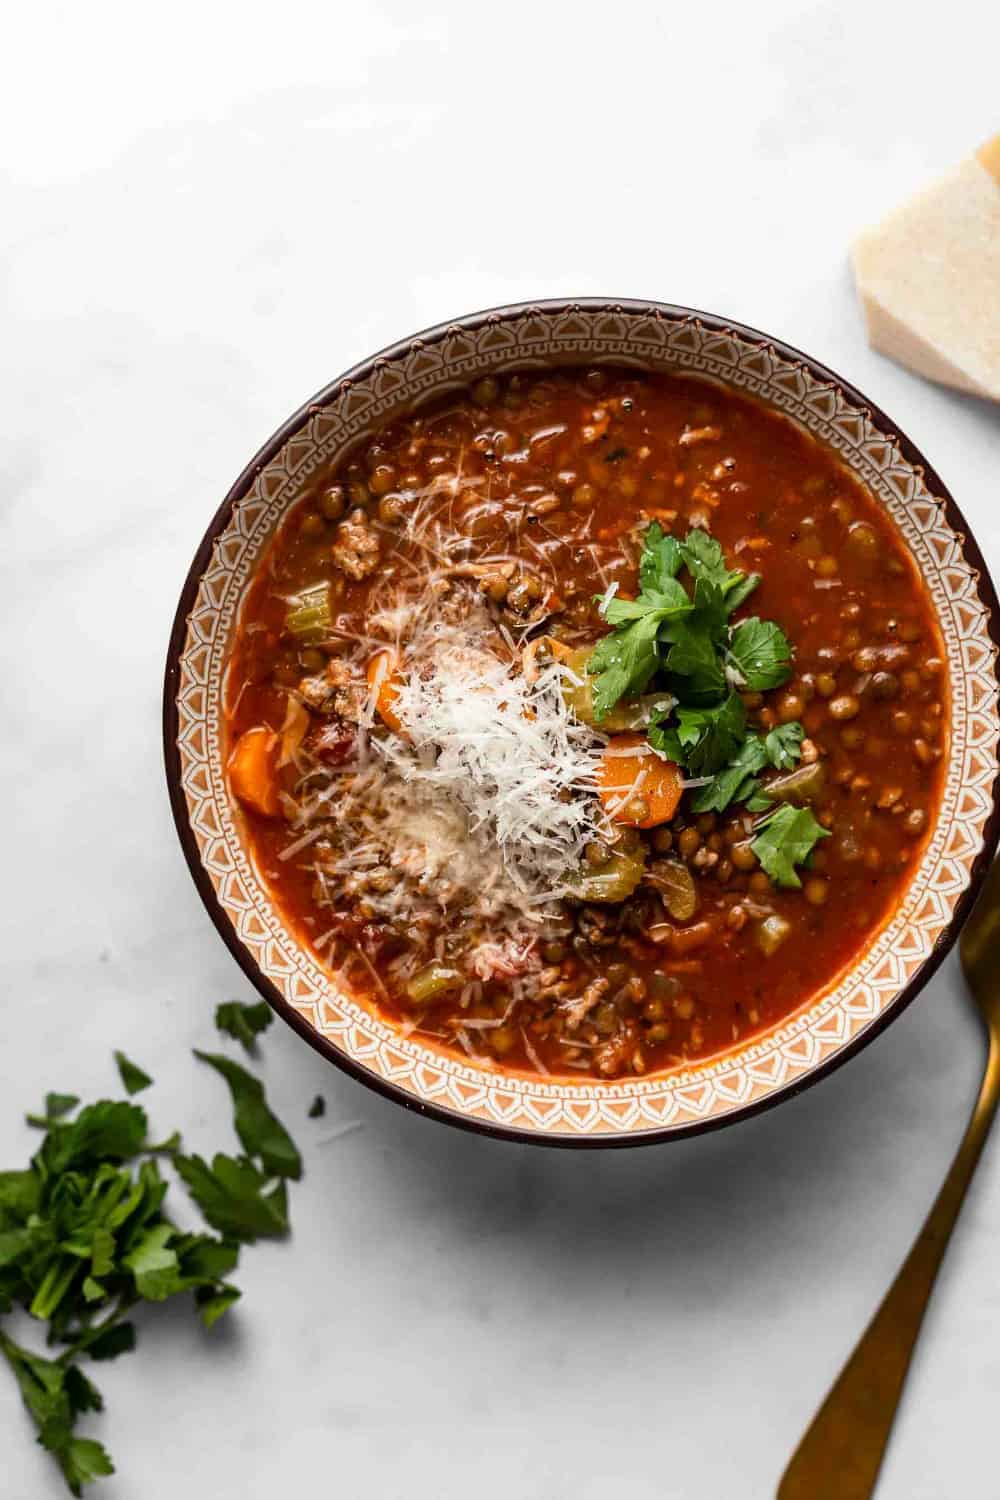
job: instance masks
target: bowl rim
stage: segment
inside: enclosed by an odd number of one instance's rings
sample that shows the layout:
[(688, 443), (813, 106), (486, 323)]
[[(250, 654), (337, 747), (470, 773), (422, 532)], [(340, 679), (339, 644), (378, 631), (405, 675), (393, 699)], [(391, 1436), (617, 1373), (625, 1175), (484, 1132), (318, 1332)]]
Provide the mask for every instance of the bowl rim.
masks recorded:
[(978, 574), (978, 594), (987, 611), (989, 636), (1000, 652), (1000, 604), (991, 574), (969, 524), (947, 486), (913, 441), (878, 406), (849, 381), (802, 350), (739, 321), (679, 304), (632, 298), (581, 297), (532, 300), (493, 307), (436, 324), (394, 342), (350, 367), (307, 400), (273, 432), (237, 477), (211, 519), (187, 571), (170, 632), (165, 667), (162, 712), (163, 751), (168, 792), (176, 830), (191, 877), (214, 926), (244, 974), (277, 1014), (319, 1053), (357, 1081), (408, 1110), (470, 1132), (510, 1142), (555, 1148), (610, 1149), (659, 1144), (716, 1130), (760, 1114), (826, 1078), (879, 1036), (915, 999), (950, 952), (975, 901), (1000, 839), (1000, 773), (993, 780), (991, 811), (983, 830), (983, 844), (972, 865), (969, 882), (928, 959), (868, 1026), (805, 1073), (779, 1085), (760, 1098), (721, 1114), (668, 1127), (570, 1136), (508, 1127), (418, 1098), (342, 1052), (289, 1003), (244, 946), (224, 910), (200, 858), (182, 786), (177, 695), (189, 616), (217, 536), (223, 531), (236, 504), (246, 496), (261, 470), (306, 423), (351, 383), (367, 379), (381, 362), (401, 358), (417, 344), (433, 344), (460, 330), (477, 329), (487, 322), (504, 323), (535, 313), (552, 317), (580, 310), (653, 315), (672, 322), (694, 321), (716, 334), (731, 334), (807, 368), (814, 377), (835, 387), (897, 445), (907, 462), (920, 471), (960, 539), (962, 553)]

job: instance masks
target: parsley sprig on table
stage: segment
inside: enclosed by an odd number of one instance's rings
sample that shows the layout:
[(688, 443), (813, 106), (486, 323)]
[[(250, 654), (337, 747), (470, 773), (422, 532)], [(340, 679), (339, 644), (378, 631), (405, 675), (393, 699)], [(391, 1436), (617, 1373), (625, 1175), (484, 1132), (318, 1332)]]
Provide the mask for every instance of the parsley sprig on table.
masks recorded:
[[(761, 577), (728, 567), (719, 542), (699, 528), (680, 540), (653, 523), (645, 534), (639, 569), (640, 592), (634, 600), (608, 595), (597, 602), (612, 631), (593, 650), (586, 670), (594, 676), (593, 705), (599, 723), (621, 699), (639, 696), (657, 676), (673, 696), (673, 707), (654, 716), (647, 735), (654, 750), (681, 766), (698, 788), (691, 805), (694, 812), (720, 811), (741, 802), (752, 812), (762, 812), (774, 806), (759, 775), (767, 769), (788, 770), (799, 761), (804, 733), (800, 723), (785, 723), (762, 735), (750, 731), (741, 692), (767, 692), (784, 684), (791, 675), (792, 647), (778, 623), (753, 616), (734, 623), (731, 615), (755, 592)], [(799, 886), (793, 865), (802, 863), (825, 832), (808, 809), (774, 809), (752, 844), (764, 869), (780, 885)]]
[[(151, 1139), (145, 1109), (127, 1100), (103, 1100), (80, 1108), (75, 1095), (49, 1093), (42, 1113), (27, 1119), (45, 1133), (28, 1169), (0, 1172), (0, 1319), (19, 1307), (47, 1326), (47, 1343), (62, 1352), (44, 1357), (14, 1341), (0, 1321), (0, 1352), (15, 1376), (41, 1444), (52, 1453), (72, 1494), (79, 1497), (83, 1485), (114, 1471), (104, 1446), (75, 1432), (80, 1416), (103, 1409), (101, 1393), (80, 1367), (80, 1359), (107, 1360), (134, 1349), (137, 1337), (133, 1313), (140, 1305), (190, 1293), (203, 1324), (210, 1329), (241, 1295), (228, 1278), (237, 1265), (241, 1244), (288, 1234), (287, 1181), (301, 1177), (302, 1160), (286, 1129), (268, 1107), (261, 1082), (225, 1056), (197, 1052), (197, 1056), (222, 1075), (230, 1091), (242, 1156), (217, 1153), (210, 1162), (183, 1152), (178, 1134), (159, 1142)], [(171, 1180), (160, 1169), (162, 1160), (170, 1162), (206, 1221), (206, 1232), (186, 1232), (164, 1211)], [(114, 1054), (125, 1089), (130, 1095), (151, 1085), (151, 1078), (121, 1053)], [(242, 1037), (238, 1011), (251, 1012), (246, 1021), (251, 1037), (262, 1028), (257, 1007), (230, 1007), (221, 1028)]]

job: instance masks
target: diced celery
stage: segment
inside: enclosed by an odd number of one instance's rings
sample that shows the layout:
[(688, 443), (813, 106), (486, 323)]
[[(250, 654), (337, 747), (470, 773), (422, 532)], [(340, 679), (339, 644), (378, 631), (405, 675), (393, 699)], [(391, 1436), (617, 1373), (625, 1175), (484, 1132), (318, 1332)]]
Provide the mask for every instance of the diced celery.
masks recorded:
[(645, 849), (641, 846), (635, 851), (613, 853), (605, 865), (581, 871), (572, 883), (574, 895), (587, 902), (621, 902), (634, 892), (642, 879), (645, 865)]
[(414, 1005), (428, 1005), (462, 984), (463, 976), (458, 970), (439, 964), (433, 963), (428, 965), (413, 976), (406, 986), (406, 992), (409, 999)]
[(306, 589), (288, 601), (286, 613), (286, 629), (304, 644), (324, 640), (329, 634), (333, 624), (330, 605), (330, 587), (328, 582), (323, 582)]
[(777, 776), (762, 784), (762, 789), (767, 796), (779, 801), (789, 802), (797, 806), (805, 805), (817, 800), (822, 796), (825, 785), (825, 768), (822, 761), (818, 760), (810, 764), (802, 765), (791, 771)]

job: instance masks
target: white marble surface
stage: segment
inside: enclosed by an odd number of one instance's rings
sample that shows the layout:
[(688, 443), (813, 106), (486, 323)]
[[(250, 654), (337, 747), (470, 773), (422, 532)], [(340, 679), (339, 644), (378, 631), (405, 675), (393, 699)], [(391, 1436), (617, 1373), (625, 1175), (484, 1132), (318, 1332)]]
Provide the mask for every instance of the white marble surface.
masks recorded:
[[(662, 297), (730, 314), (804, 347), (846, 374), (899, 420), (953, 487), (995, 568), (1000, 567), (1000, 412), (925, 385), (866, 350), (844, 258), (852, 231), (992, 132), (1000, 22), (975, 0), (935, 8), (864, 0), (703, 6), (483, 4), (372, 5), (22, 7), (8, 17), (0, 99), (3, 420), (0, 441), (0, 629), (4, 819), (2, 1164), (21, 1164), (32, 1144), (20, 1116), (50, 1086), (98, 1094), (114, 1085), (110, 1048), (121, 1045), (157, 1077), (149, 1108), (201, 1150), (228, 1139), (228, 1107), (187, 1049), (211, 1041), (214, 1002), (251, 993), (200, 907), (169, 822), (159, 748), (160, 672), (176, 595), (207, 518), (251, 451), (301, 399), (374, 347), (450, 315), (527, 296), (600, 294)], [(634, 1153), (569, 1154), (499, 1145), (410, 1117), (333, 1070), (281, 1025), (265, 1041), (267, 1087), (304, 1146), (308, 1177), (293, 1194), (294, 1240), (245, 1253), (240, 1311), (211, 1337), (171, 1310), (147, 1318), (138, 1354), (100, 1371), (110, 1413), (93, 1425), (119, 1461), (105, 1500), (173, 1500), (178, 1493), (257, 1500), (277, 1494), (542, 1500), (762, 1500), (909, 1243), (957, 1142), (979, 1074), (981, 1047), (953, 958), (910, 1011), (844, 1071), (765, 1117), (706, 1138)], [(886, 1500), (954, 1500), (992, 1463), (1000, 1380), (1000, 1153), (989, 1148), (940, 1281), (878, 1494)], [(4, 1494), (22, 1500), (62, 1493), (3, 1374), (0, 1419)], [(304, 1118), (316, 1091), (328, 1099), (325, 1121)], [(323, 1144), (340, 1121), (362, 1128)]]

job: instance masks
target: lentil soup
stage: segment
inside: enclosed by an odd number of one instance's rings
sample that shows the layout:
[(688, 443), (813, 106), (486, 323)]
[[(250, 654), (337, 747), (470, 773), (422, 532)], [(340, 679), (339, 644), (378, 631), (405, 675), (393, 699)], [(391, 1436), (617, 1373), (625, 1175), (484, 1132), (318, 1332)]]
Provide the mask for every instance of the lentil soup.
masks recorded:
[(290, 924), (352, 992), (403, 1028), (490, 1065), (561, 1075), (637, 1076), (711, 1055), (773, 1027), (833, 982), (896, 908), (935, 819), (948, 731), (947, 689), (937, 625), (924, 586), (894, 525), (836, 457), (777, 412), (697, 378), (597, 369), (490, 378), (395, 423), (321, 479), (282, 523), (249, 588), (227, 677), (230, 786), (242, 806), (256, 865)]

